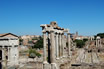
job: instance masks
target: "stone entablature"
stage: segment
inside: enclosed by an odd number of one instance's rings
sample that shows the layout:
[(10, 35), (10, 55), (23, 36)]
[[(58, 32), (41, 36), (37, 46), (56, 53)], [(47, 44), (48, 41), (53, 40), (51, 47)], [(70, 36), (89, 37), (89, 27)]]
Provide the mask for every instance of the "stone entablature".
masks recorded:
[(17, 46), (19, 43), (19, 39), (17, 38), (6, 37), (4, 38), (0, 38), (0, 46)]

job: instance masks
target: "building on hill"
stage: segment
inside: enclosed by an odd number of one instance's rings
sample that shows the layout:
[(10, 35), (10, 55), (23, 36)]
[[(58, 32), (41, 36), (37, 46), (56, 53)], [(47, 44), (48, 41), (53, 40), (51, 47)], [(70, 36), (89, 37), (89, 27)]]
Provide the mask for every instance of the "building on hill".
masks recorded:
[(24, 36), (20, 36), (20, 37), (23, 41), (22, 45), (26, 46), (30, 46), (34, 44), (33, 43), (37, 42), (37, 39), (41, 36), (37, 35), (22, 35)]
[(70, 35), (73, 40), (81, 40), (86, 39), (90, 39), (90, 37), (88, 36), (82, 36), (78, 35), (78, 32), (74, 33), (71, 33)]

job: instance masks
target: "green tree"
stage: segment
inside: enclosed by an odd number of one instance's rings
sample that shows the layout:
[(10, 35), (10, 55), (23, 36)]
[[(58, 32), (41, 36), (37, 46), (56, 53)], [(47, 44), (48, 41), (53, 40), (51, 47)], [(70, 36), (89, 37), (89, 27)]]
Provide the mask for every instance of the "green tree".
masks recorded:
[(22, 45), (23, 41), (24, 40), (20, 38), (19, 40), (19, 44)]
[(83, 47), (85, 44), (86, 43), (82, 40), (75, 40), (74, 43), (75, 41), (78, 48), (83, 48)]
[(99, 37), (104, 38), (104, 33), (98, 33), (97, 36), (101, 36)]
[(85, 42), (89, 40), (86, 38), (82, 40)]
[(36, 37), (32, 38), (32, 40), (39, 40), (37, 39), (39, 38)]
[(43, 38), (41, 37), (39, 37), (39, 39), (34, 46), (34, 48), (40, 48), (38, 49), (43, 48)]

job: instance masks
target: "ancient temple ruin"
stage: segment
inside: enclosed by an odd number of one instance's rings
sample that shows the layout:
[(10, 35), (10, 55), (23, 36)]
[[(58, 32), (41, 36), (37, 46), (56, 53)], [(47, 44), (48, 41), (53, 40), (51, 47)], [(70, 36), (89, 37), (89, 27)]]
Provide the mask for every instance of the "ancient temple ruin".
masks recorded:
[(41, 25), (42, 29), (43, 36), (44, 42), (43, 41), (44, 45), (44, 49), (43, 60), (43, 69), (68, 69), (70, 65), (71, 51), (70, 47), (71, 48), (70, 44), (71, 46), (71, 41), (70, 36), (69, 29), (65, 29), (58, 26), (58, 24), (54, 21), (54, 22), (49, 23), (51, 24), (43, 24)]
[(9, 66), (18, 65), (19, 51), (18, 50), (19, 40), (18, 36), (15, 35), (10, 33), (5, 33), (7, 34), (0, 34), (0, 69), (8, 69), (5, 67)]

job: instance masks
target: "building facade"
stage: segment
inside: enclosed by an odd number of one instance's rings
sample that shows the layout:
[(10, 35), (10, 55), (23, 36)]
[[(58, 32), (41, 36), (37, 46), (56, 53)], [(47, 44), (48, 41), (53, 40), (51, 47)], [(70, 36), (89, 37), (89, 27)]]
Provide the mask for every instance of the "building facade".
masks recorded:
[(8, 33), (4, 34), (0, 34), (0, 62), (1, 60), (0, 64), (2, 65), (0, 65), (2, 69), (3, 69), (8, 66), (18, 65), (19, 53), (18, 48), (19, 44), (19, 40), (18, 36), (15, 35), (11, 33)]

